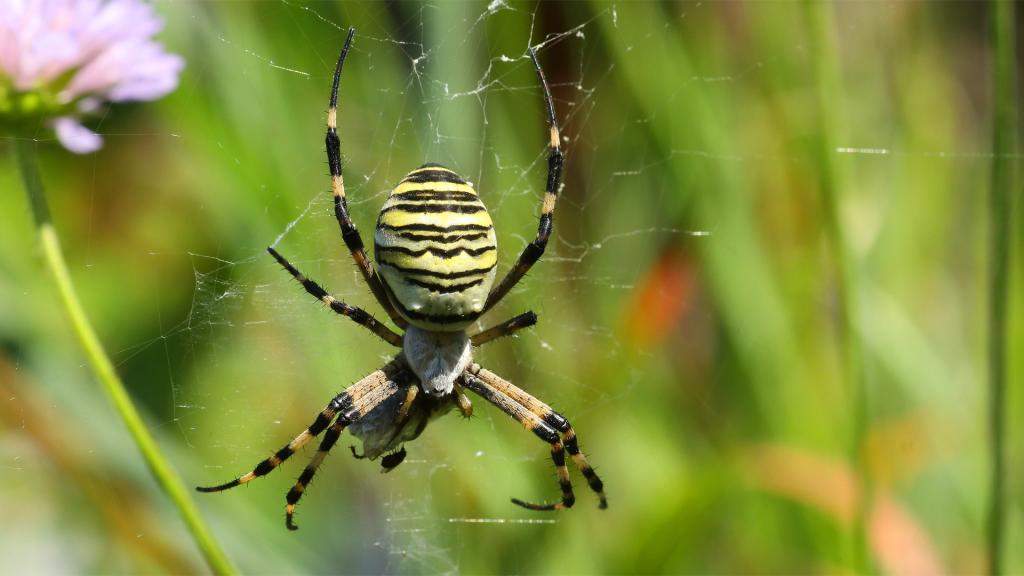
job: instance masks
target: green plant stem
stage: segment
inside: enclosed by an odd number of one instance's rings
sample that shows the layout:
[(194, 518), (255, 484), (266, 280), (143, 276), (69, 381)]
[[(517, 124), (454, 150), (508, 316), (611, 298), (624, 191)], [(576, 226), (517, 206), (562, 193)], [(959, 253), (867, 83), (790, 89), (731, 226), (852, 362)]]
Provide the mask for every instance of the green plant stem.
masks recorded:
[(31, 140), (19, 139), (14, 142), (24, 185), (31, 204), (45, 262), (57, 287), (60, 299), (71, 322), (74, 332), (86, 355), (90, 366), (116, 410), (121, 417), (154, 477), (178, 510), (212, 570), (218, 574), (233, 574), (237, 572), (202, 519), (183, 484), (162, 454), (139, 414), (90, 323), (76, 293), (60, 247), (59, 239), (50, 219), (41, 179), (36, 165), (34, 144)]
[(866, 519), (871, 506), (873, 487), (864, 452), (869, 422), (868, 400), (862, 367), (863, 358), (859, 334), (859, 306), (858, 283), (845, 237), (839, 206), (844, 177), (842, 167), (836, 158), (836, 141), (844, 132), (842, 127), (841, 92), (831, 4), (818, 0), (808, 0), (805, 5), (808, 24), (809, 48), (816, 82), (819, 137), (816, 146), (816, 159), (820, 170), (823, 217), (836, 271), (836, 285), (839, 322), (839, 336), (845, 381), (853, 412), (849, 449), (849, 458), (857, 474), (859, 492), (855, 503), (851, 547), (853, 566), (856, 571), (863, 574), (871, 571), (866, 539)]
[(1011, 210), (1012, 194), (1016, 187), (1013, 156), (1016, 148), (1016, 117), (1014, 4), (1009, 0), (998, 0), (992, 4), (993, 48), (994, 53), (993, 156), (989, 209), (990, 222), (989, 263), (990, 277), (988, 311), (989, 422), (990, 426), (991, 472), (987, 532), (987, 549), (990, 574), (1004, 574), (1003, 557), (1005, 515), (1005, 460), (1007, 327)]

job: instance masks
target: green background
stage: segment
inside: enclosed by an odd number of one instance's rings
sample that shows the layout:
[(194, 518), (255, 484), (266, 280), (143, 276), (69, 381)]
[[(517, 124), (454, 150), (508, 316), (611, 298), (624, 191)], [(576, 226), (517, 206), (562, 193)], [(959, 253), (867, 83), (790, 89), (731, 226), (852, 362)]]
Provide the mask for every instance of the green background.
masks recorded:
[[(88, 124), (106, 136), (101, 153), (73, 157), (41, 128), (37, 142), (54, 218), (85, 306), (169, 459), (189, 485), (219, 483), (244, 472), (301, 430), (337, 391), (385, 363), (392, 349), (312, 300), (262, 251), (270, 243), (334, 294), (383, 318), (343, 247), (332, 213), (322, 137), (330, 75), (347, 26), (358, 30), (342, 83), (339, 121), (352, 214), (368, 242), (387, 191), (409, 170), (429, 160), (451, 166), (476, 184), (496, 223), (503, 272), (535, 230), (546, 168), (541, 93), (524, 51), (535, 44), (555, 95), (567, 153), (565, 181), (549, 251), (525, 281), (483, 321), (486, 326), (530, 308), (541, 316), (537, 328), (479, 350), (478, 360), (567, 414), (605, 482), (611, 508), (602, 512), (576, 471), (577, 505), (567, 514), (537, 515), (510, 505), (509, 497), (550, 500), (559, 495), (546, 446), (480, 398), (469, 422), (449, 414), (410, 445), (408, 461), (388, 475), (350, 456), (344, 436), (297, 510), (298, 533), (283, 528), (284, 496), (312, 449), (244, 489), (195, 498), (233, 560), (247, 573), (621, 572), (712, 573), (976, 573), (984, 569), (989, 479), (986, 355), (988, 189), (992, 164), (991, 43), (986, 4), (899, 1), (827, 5), (824, 23), (805, 4), (782, 2), (664, 3), (158, 3), (167, 24), (160, 41), (188, 60), (178, 90), (159, 102), (106, 108)], [(182, 524), (154, 484), (75, 345), (41, 262), (8, 137), (0, 137), (0, 546), (0, 570), (15, 572), (193, 572), (205, 569)], [(1022, 396), (1021, 227), (1018, 221), (1012, 263), (1006, 567), (1024, 571)]]

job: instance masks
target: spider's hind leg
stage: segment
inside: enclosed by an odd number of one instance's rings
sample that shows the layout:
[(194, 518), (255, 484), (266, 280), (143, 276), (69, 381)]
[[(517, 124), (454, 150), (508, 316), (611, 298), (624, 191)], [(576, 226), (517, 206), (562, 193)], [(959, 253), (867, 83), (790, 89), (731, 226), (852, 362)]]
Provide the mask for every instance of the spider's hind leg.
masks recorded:
[(557, 510), (570, 507), (574, 501), (571, 485), (565, 463), (564, 452), (568, 452), (574, 463), (586, 479), (590, 488), (599, 497), (599, 508), (607, 509), (607, 500), (603, 490), (603, 483), (578, 447), (577, 437), (568, 420), (556, 412), (551, 407), (502, 378), (474, 363), (468, 367), (462, 378), (466, 386), (500, 408), (551, 445), (552, 459), (555, 465), (563, 495), (562, 502), (554, 504), (532, 504), (513, 498), (515, 504), (534, 510)]
[(532, 504), (513, 498), (512, 503), (534, 510), (562, 510), (573, 507), (575, 500), (573, 489), (565, 463), (564, 448), (557, 431), (550, 425), (523, 405), (473, 373), (474, 367), (479, 369), (479, 365), (473, 365), (461, 376), (465, 387), (475, 392), (517, 420), (541, 439), (550, 444), (552, 461), (555, 465), (562, 497), (559, 502), (547, 504)]
[[(385, 378), (378, 378), (358, 395), (353, 395), (350, 409), (340, 414), (334, 424), (328, 429), (316, 453), (311, 459), (286, 497), (286, 525), (291, 530), (298, 529), (293, 520), (295, 507), (322, 463), (346, 427), (353, 425), (382, 405), (404, 392), (408, 386), (410, 375), (405, 371), (389, 372)], [(353, 455), (359, 457), (353, 447)], [(389, 364), (390, 368), (396, 364)]]
[(312, 480), (316, 472), (339, 438), (344, 429), (352, 421), (345, 415), (341, 415), (333, 425), (326, 432), (317, 451), (306, 466), (294, 485), (286, 495), (286, 527), (290, 530), (297, 530), (298, 526), (294, 523), (293, 519), (295, 506), (301, 498), (306, 488)]
[(273, 470), (320, 433), (327, 427), (335, 416), (338, 410), (348, 402), (348, 394), (346, 390), (338, 395), (327, 405), (310, 425), (290, 442), (269, 457), (260, 462), (249, 472), (233, 480), (219, 485), (207, 487), (195, 487), (198, 492), (217, 492), (235, 487), (267, 474)]
[(599, 508), (606, 509), (608, 505), (606, 496), (603, 490), (603, 483), (592, 466), (588, 462), (585, 455), (579, 450), (577, 437), (568, 422), (566, 421), (567, 430), (563, 430), (563, 439), (566, 450), (579, 470), (587, 481), (589, 487), (599, 496)]

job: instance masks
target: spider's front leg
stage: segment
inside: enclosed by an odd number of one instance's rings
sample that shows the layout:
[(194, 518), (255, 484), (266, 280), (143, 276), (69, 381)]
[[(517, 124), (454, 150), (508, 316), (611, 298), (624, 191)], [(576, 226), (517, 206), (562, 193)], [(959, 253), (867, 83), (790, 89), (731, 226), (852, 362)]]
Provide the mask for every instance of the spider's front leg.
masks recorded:
[(377, 273), (367, 254), (361, 237), (348, 211), (347, 201), (342, 173), (341, 144), (337, 131), (337, 103), (341, 72), (354, 38), (355, 28), (349, 28), (346, 40), (338, 59), (332, 85), (327, 118), (325, 145), (332, 185), (335, 215), (340, 227), (342, 238), (376, 299), (393, 321), (401, 328), (407, 327), (407, 322), (395, 309), (388, 297), (382, 279)]
[(570, 508), (575, 502), (573, 489), (565, 463), (564, 453), (568, 451), (574, 463), (586, 479), (590, 488), (599, 496), (599, 508), (607, 508), (607, 501), (603, 489), (603, 483), (580, 450), (575, 433), (568, 421), (544, 403), (504, 379), (474, 363), (467, 368), (461, 378), (464, 385), (501, 409), (551, 445), (551, 457), (557, 471), (562, 497), (560, 502), (548, 504), (532, 504), (513, 498), (513, 503), (532, 510), (560, 510)]
[(488, 310), (503, 298), (526, 274), (544, 252), (553, 227), (553, 219), (564, 160), (560, 145), (560, 135), (553, 101), (548, 84), (535, 52), (530, 48), (529, 53), (543, 89), (546, 114), (549, 127), (549, 147), (547, 179), (536, 238), (527, 245), (512, 268), (500, 282), (495, 285), (489, 293), (483, 311)]

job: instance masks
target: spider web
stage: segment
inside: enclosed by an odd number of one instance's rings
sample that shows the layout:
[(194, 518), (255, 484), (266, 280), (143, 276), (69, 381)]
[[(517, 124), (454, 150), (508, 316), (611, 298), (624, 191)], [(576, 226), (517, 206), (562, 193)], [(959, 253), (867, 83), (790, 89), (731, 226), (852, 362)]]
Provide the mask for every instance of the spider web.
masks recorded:
[[(359, 27), (341, 87), (339, 121), (348, 201), (364, 241), (372, 243), (374, 218), (393, 184), (426, 160), (445, 164), (474, 182), (495, 221), (501, 276), (536, 231), (546, 167), (541, 91), (525, 51), (536, 48), (554, 92), (568, 162), (552, 237), (544, 257), (482, 324), (488, 326), (530, 308), (539, 314), (540, 325), (482, 348), (475, 359), (570, 416), (610, 489), (611, 503), (643, 504), (625, 489), (632, 451), (607, 459), (608, 415), (641, 425), (650, 385), (671, 386), (680, 375), (664, 352), (628, 349), (621, 327), (623, 314), (666, 245), (700, 244), (700, 251), (736, 254), (734, 288), (711, 285), (712, 297), (732, 303), (707, 314), (728, 327), (694, 341), (735, 338), (756, 361), (735, 363), (806, 370), (831, 358), (760, 360), (778, 350), (758, 323), (782, 313), (783, 302), (762, 303), (743, 285), (753, 251), (728, 244), (736, 239), (784, 243), (759, 277), (783, 277), (793, 303), (820, 292), (785, 260), (794, 243), (815, 241), (807, 229), (785, 240), (769, 237), (779, 222), (815, 227), (812, 204), (811, 177), (779, 176), (808, 161), (793, 143), (816, 131), (814, 116), (799, 109), (812, 89), (804, 33), (785, 33), (800, 20), (773, 23), (778, 35), (749, 42), (746, 25), (787, 3), (661, 3), (640, 22), (638, 3), (585, 4), (564, 11), (551, 3), (317, 3), (279, 0), (249, 3), (158, 2), (168, 24), (160, 39), (189, 60), (178, 91), (157, 104), (172, 128), (132, 129), (131, 106), (100, 114), (97, 130), (109, 145), (160, 146), (160, 166), (194, 189), (160, 198), (168, 219), (190, 218), (193, 203), (205, 228), (181, 243), (155, 224), (148, 244), (116, 248), (153, 267), (185, 271), (156, 287), (158, 328), (147, 334), (105, 335), (121, 372), (160, 433), (188, 484), (210, 484), (238, 476), (296, 435), (335, 393), (389, 361), (394, 349), (314, 302), (264, 251), (270, 244), (335, 296), (383, 318), (339, 238), (322, 146), (326, 100), (334, 62), (349, 25)], [(905, 281), (893, 274), (864, 289), (873, 305), (875, 372), (893, 371), (887, 396), (913, 395), (924, 408), (939, 407), (949, 429), (973, 438), (964, 450), (982, 446), (966, 415), (978, 413), (983, 393), (973, 356), (961, 352), (974, 346), (973, 256), (978, 232), (973, 198), (993, 157), (977, 125), (984, 117), (984, 83), (975, 76), (978, 45), (950, 37), (931, 49), (957, 87), (936, 93), (927, 123), (964, 122), (966, 129), (909, 136), (880, 87), (902, 92), (917, 75), (882, 71), (894, 61), (915, 70), (925, 45), (905, 28), (934, 7), (896, 2), (876, 5), (843, 4), (840, 37), (851, 96), (872, 100), (833, 155), (859, 167), (843, 209), (853, 252), (886, 261), (877, 247), (932, 252), (944, 233), (959, 247), (942, 253), (957, 263), (927, 269), (935, 278)], [(540, 570), (532, 546), (544, 541), (550, 550), (588, 537), (587, 530), (571, 530), (586, 514), (536, 516), (509, 505), (508, 497), (550, 501), (558, 491), (546, 446), (481, 399), (474, 398), (475, 418), (466, 422), (453, 413), (433, 423), (408, 449), (407, 461), (385, 476), (376, 463), (352, 460), (347, 448), (359, 443), (344, 435), (297, 508), (298, 535), (284, 531), (282, 499), (315, 447), (308, 446), (268, 477), (221, 495), (198, 497), (218, 534), (246, 573), (496, 572), (499, 564), (479, 566), (481, 555), (504, 553), (501, 567), (515, 573)], [(629, 77), (632, 70), (675, 72), (671, 64), (641, 59), (680, 37), (709, 42), (694, 53), (730, 52), (690, 66), (692, 77), (675, 79), (662, 107), (645, 107), (628, 88), (665, 79)], [(767, 214), (762, 219), (730, 220), (730, 203), (713, 212), (669, 208), (723, 191), (672, 189), (713, 164), (715, 173), (757, 172), (729, 193), (751, 194)], [(657, 144), (653, 126), (688, 101), (689, 91), (769, 109), (694, 122), (695, 126), (722, 125), (717, 140), (678, 131)], [(920, 238), (878, 240), (896, 228), (885, 219), (918, 214), (905, 206), (944, 195), (966, 212)], [(104, 273), (87, 263), (118, 211), (103, 190), (104, 153), (77, 162), (96, 162), (86, 239), (79, 277)], [(952, 544), (973, 506), (917, 506), (933, 534)], [(969, 466), (941, 478), (941, 501), (976, 500)], [(710, 376), (701, 384), (738, 385), (740, 393), (801, 393), (770, 375), (744, 389), (732, 375)], [(599, 354), (603, 364), (630, 367), (613, 383), (592, 381), (580, 367)], [(91, 427), (101, 397), (81, 391), (69, 401)], [(578, 508), (594, 505), (592, 495), (573, 469)], [(4, 557), (25, 556), (14, 533), (0, 542)], [(890, 27), (874, 20), (891, 8), (901, 13)], [(937, 301), (951, 304), (942, 321), (931, 318)], [(127, 202), (166, 190), (155, 182)], [(104, 428), (95, 435), (106, 440), (124, 435)], [(935, 172), (919, 182), (902, 171)], [(772, 193), (795, 194), (776, 206)], [(21, 461), (7, 469), (28, 477)], [(699, 34), (713, 20), (715, 35)], [(21, 302), (21, 288), (4, 300)], [(823, 304), (809, 314), (834, 312)], [(778, 125), (782, 134), (761, 140)]]
[[(475, 183), (497, 224), (500, 277), (535, 233), (546, 170), (545, 125), (539, 109), (542, 94), (526, 55), (527, 46), (536, 48), (554, 89), (569, 167), (567, 183), (588, 181), (587, 191), (566, 190), (559, 199), (557, 227), (543, 259), (513, 293), (516, 302), (539, 312), (542, 325), (477, 352), (477, 361), (500, 372), (517, 374), (513, 380), (554, 406), (580, 406), (573, 399), (581, 395), (591, 401), (571, 414), (575, 422), (586, 421), (588, 411), (637, 394), (640, 375), (620, 383), (613, 396), (557, 367), (596, 347), (611, 358), (625, 354), (614, 330), (615, 319), (562, 326), (543, 320), (566, 306), (565, 296), (623, 300), (635, 286), (640, 270), (611, 263), (604, 252), (648, 254), (670, 237), (709, 233), (623, 217), (591, 230), (587, 215), (609, 203), (637, 177), (673, 158), (653, 158), (644, 165), (573, 166), (575, 150), (605, 146), (603, 138), (588, 129), (595, 115), (616, 114), (602, 105), (601, 96), (615, 70), (587, 38), (605, 21), (617, 22), (615, 5), (553, 32), (539, 30), (540, 7), (495, 1), (486, 6), (465, 5), (465, 19), (440, 22), (439, 8), (428, 5), (395, 33), (360, 29), (344, 73), (338, 112), (347, 194), (364, 241), (371, 243), (376, 212), (393, 184), (423, 159), (451, 166)], [(274, 162), (275, 149), (260, 149), (267, 159), (228, 148), (240, 194), (245, 188), (296, 187), (290, 180), (317, 183), (276, 206), (259, 207), (273, 233), (247, 236), (248, 250), (230, 255), (197, 251), (160, 257), (189, 259), (195, 287), (188, 315), (162, 326), (159, 336), (117, 353), (119, 364), (128, 365), (138, 355), (162, 348), (170, 367), (172, 355), (184, 354), (195, 368), (183, 374), (167, 369), (172, 417), (164, 425), (187, 446), (201, 449), (204, 460), (189, 478), (208, 483), (239, 475), (299, 432), (334, 393), (385, 363), (394, 352), (358, 327), (323, 310), (263, 250), (270, 244), (337, 297), (383, 317), (340, 241), (322, 150), (323, 115), (333, 63), (348, 23), (323, 5), (284, 1), (259, 6), (260, 17), (281, 19), (295, 30), (299, 49), (282, 55), (195, 6), (170, 6), (172, 19), (195, 28), (221, 58), (235, 64), (238, 76), (218, 80), (255, 86), (268, 77), (296, 90), (287, 124), (315, 127), (316, 133), (280, 182), (252, 181), (245, 176), (255, 163)], [(357, 572), (461, 572), (464, 543), (492, 532), (550, 530), (559, 519), (519, 514), (507, 497), (534, 493), (537, 499), (554, 498), (557, 490), (547, 448), (481, 399), (474, 399), (477, 417), (466, 423), (452, 415), (434, 423), (408, 448), (410, 456), (396, 471), (378, 478), (376, 464), (353, 461), (347, 452), (354, 440), (344, 435), (297, 510), (302, 533), (254, 569), (272, 571), (302, 565), (314, 571), (359, 557)], [(253, 522), (264, 535), (282, 531), (279, 502), (315, 446), (314, 442), (271, 476), (230, 494), (228, 505), (240, 526)], [(460, 493), (449, 494), (461, 475), (487, 479), (489, 470), (518, 470), (517, 494), (475, 489), (472, 494), (489, 501), (474, 507), (454, 505)], [(341, 514), (359, 526), (356, 539), (342, 544), (323, 534)], [(491, 52), (488, 35), (507, 26), (524, 30), (515, 40), (516, 50)], [(398, 59), (408, 69), (404, 84), (374, 76), (376, 63)], [(495, 146), (494, 132), (507, 132), (509, 122), (522, 134), (516, 149)], [(648, 118), (632, 116), (616, 119), (620, 136), (642, 129)], [(457, 52), (470, 53), (473, 70), (445, 68), (446, 58)], [(481, 323), (488, 326), (523, 310), (503, 303)], [(180, 133), (184, 147), (218, 138), (214, 134)], [(557, 70), (549, 55), (565, 55), (577, 67)], [(575, 472), (579, 501), (592, 504), (585, 485)], [(497, 118), (493, 110), (522, 109), (519, 119)], [(699, 154), (729, 161), (729, 157), (698, 151), (678, 151), (678, 155)], [(189, 91), (197, 98), (209, 80), (202, 80)], [(449, 447), (445, 436), (471, 436)], [(334, 547), (331, 558), (313, 538)], [(380, 100), (379, 113), (366, 105), (368, 99)], [(260, 381), (238, 381), (258, 373)]]

